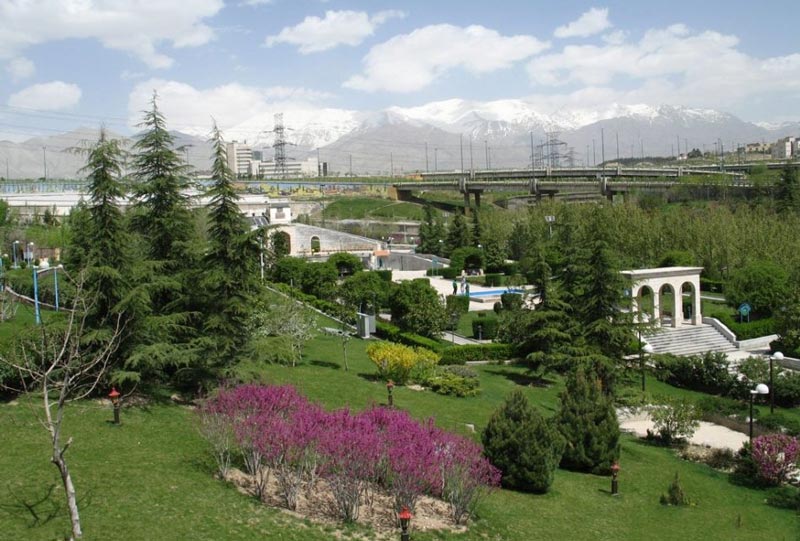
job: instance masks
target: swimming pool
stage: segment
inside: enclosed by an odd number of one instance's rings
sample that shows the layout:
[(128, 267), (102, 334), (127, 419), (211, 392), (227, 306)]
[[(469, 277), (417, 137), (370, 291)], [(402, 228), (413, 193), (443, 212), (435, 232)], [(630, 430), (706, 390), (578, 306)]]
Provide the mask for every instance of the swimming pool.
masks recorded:
[(505, 293), (516, 293), (520, 294), (525, 293), (525, 290), (516, 288), (509, 289), (505, 288), (500, 288), (498, 289), (485, 290), (477, 291), (470, 291), (470, 298), (475, 297), (498, 297)]

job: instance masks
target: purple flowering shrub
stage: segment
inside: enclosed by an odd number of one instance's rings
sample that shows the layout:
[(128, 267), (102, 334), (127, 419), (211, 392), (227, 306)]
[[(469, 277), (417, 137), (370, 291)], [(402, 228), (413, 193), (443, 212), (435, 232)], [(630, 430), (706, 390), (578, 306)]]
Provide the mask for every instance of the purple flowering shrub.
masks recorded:
[(788, 479), (789, 474), (796, 470), (800, 454), (800, 442), (794, 437), (778, 433), (759, 436), (754, 438), (751, 451), (751, 456), (759, 476), (768, 483), (774, 485), (780, 485)]
[(472, 441), (436, 428), (431, 420), (420, 423), (405, 412), (377, 407), (355, 414), (346, 409), (328, 412), (309, 402), (290, 386), (243, 385), (221, 391), (200, 408), (201, 427), (212, 427), (201, 431), (209, 440), (221, 474), (229, 462), (233, 447), (242, 458), (246, 471), (254, 479), (256, 496), (263, 499), (270, 473), (274, 474), (284, 503), (288, 509), (296, 509), (298, 497), (303, 488), (310, 492), (319, 477), (326, 480), (334, 500), (338, 516), (345, 521), (357, 521), (360, 504), (369, 503), (371, 491), (382, 490), (391, 496), (396, 514), (405, 506), (413, 511), (421, 495), (441, 498), (450, 504), (454, 523), (461, 524), (471, 516), (480, 497), (489, 489), (499, 485), (501, 473), (484, 458), (481, 447)]

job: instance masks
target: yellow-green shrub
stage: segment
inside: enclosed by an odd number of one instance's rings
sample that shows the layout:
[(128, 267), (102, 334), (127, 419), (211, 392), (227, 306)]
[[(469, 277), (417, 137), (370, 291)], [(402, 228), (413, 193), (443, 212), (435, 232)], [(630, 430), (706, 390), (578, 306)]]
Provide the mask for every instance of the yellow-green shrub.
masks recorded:
[(367, 346), (367, 353), (369, 357), (376, 366), (380, 377), (385, 380), (391, 380), (396, 383), (403, 384), (411, 379), (416, 380), (424, 379), (425, 375), (432, 371), (438, 363), (440, 356), (434, 352), (424, 348), (414, 348), (401, 344), (389, 342), (377, 342)]

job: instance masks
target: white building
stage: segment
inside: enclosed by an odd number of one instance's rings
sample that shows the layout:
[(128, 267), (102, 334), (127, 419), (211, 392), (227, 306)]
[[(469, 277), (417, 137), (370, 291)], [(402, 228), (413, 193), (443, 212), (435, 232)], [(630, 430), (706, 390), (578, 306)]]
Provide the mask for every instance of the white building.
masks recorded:
[(250, 165), (253, 160), (253, 152), (251, 147), (245, 143), (241, 143), (235, 141), (226, 144), (226, 149), (228, 166), (236, 177), (245, 176), (250, 175)]
[(798, 143), (798, 137), (785, 137), (778, 140), (772, 147), (772, 158), (779, 159), (789, 159), (796, 155)]
[(304, 161), (287, 160), (285, 163), (285, 171), (279, 170), (276, 166), (275, 160), (259, 161), (251, 161), (249, 165), (248, 172), (252, 177), (267, 178), (295, 178), (311, 176), (316, 177), (318, 174), (318, 167), (316, 159), (310, 158)]

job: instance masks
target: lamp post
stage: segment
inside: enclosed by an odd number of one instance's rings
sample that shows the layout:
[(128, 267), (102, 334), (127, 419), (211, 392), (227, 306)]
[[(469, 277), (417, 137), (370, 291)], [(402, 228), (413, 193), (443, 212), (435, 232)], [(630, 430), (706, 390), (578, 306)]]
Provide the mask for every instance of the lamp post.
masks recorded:
[(641, 380), (641, 384), (642, 392), (644, 392), (646, 384), (645, 379), (645, 356), (649, 357), (653, 353), (654, 349), (653, 346), (647, 343), (640, 349), (640, 364)]
[(616, 462), (611, 465), (612, 478), (611, 491), (612, 496), (616, 496), (619, 492), (618, 487), (618, 475), (620, 468), (619, 464)]
[(12, 244), (12, 248), (13, 264), (12, 268), (14, 269), (18, 269), (19, 267), (17, 255), (17, 248), (19, 244), (19, 240), (15, 240)]
[(26, 259), (29, 265), (32, 265), (34, 260), (33, 255), (34, 243), (32, 242), (28, 242), (27, 246)]
[(756, 385), (755, 389), (750, 390), (750, 404), (749, 427), (749, 441), (752, 446), (753, 432), (753, 409), (754, 399), (756, 395), (762, 394), (767, 394), (771, 391), (768, 386), (762, 383)]
[(547, 221), (549, 233), (549, 238), (552, 238), (552, 224), (554, 223), (556, 219), (554, 215), (546, 215), (545, 218), (546, 223)]
[(40, 266), (31, 265), (34, 289), (35, 321), (36, 325), (41, 325), (41, 316), (39, 299), (38, 290), (38, 276), (40, 272), (44, 272), (49, 269), (49, 265), (45, 259)]
[(408, 508), (404, 506), (398, 516), (400, 522), (401, 530), (401, 541), (410, 541), (409, 528), (412, 515)]
[(114, 417), (113, 424), (120, 425), (120, 401), (121, 395), (113, 386), (112, 389), (108, 396), (112, 403), (113, 407), (113, 411)]
[(388, 405), (390, 408), (393, 407), (393, 390), (394, 384), (392, 380), (389, 380), (386, 385), (388, 396)]
[(781, 362), (784, 358), (783, 352), (778, 351), (769, 357), (769, 368), (770, 410), (770, 414), (774, 413), (774, 390), (773, 369), (773, 365), (774, 361)]

